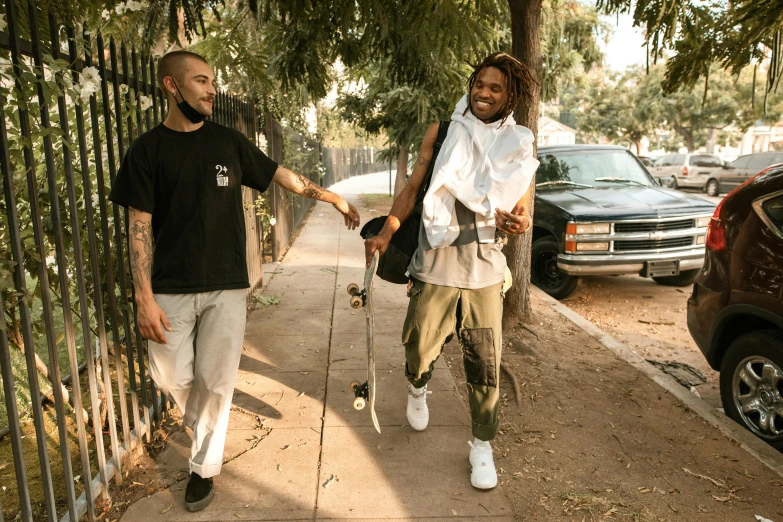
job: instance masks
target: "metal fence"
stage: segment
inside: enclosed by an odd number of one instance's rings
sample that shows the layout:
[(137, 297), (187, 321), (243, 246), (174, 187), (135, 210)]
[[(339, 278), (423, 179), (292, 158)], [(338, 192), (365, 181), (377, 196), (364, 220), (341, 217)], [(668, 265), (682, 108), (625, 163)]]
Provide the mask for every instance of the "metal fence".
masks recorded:
[[(383, 171), (390, 168), (389, 164), (376, 161), (377, 152), (371, 148), (326, 148), (314, 140), (306, 138), (288, 129), (284, 129), (271, 114), (265, 113), (265, 135), (267, 142), (267, 154), (280, 164), (306, 176), (315, 183), (327, 188), (338, 182), (360, 175)], [(270, 210), (275, 219), (275, 225), (271, 228), (270, 241), (272, 260), (277, 262), (284, 253), (296, 230), (302, 223), (315, 202), (311, 199), (291, 194), (274, 184), (269, 191)]]
[[(136, 329), (134, 291), (128, 263), (127, 211), (108, 201), (107, 194), (129, 142), (164, 118), (164, 99), (156, 85), (154, 60), (109, 39), (107, 47), (102, 36), (59, 24), (52, 10), (42, 11), (33, 0), (28, 0), (26, 13), (17, 11), (18, 2), (6, 0), (7, 33), (0, 34), (0, 56), (11, 65), (0, 80), (0, 160), (3, 200), (0, 204), (0, 365), (4, 410), (13, 464), (0, 471), (3, 484), (16, 484), (16, 495), (3, 495), (0, 519), (43, 520), (96, 520), (96, 503), (109, 498), (110, 483), (123, 484), (123, 472), (133, 466), (143, 440), (147, 441), (165, 413), (165, 402), (147, 375), (146, 346)], [(242, 131), (256, 141), (256, 119), (254, 105), (222, 93), (216, 101), (214, 120)], [(253, 283), (260, 282), (260, 222), (251, 211), (248, 216), (248, 247)], [(247, 193), (244, 201), (253, 202), (254, 194)], [(88, 77), (98, 70), (91, 88)], [(52, 390), (45, 393), (41, 384), (49, 384)], [(55, 415), (44, 405), (51, 401)], [(7, 452), (7, 440), (0, 447)]]
[(355, 176), (385, 171), (389, 169), (391, 165), (377, 161), (378, 151), (372, 148), (324, 148), (322, 153), (325, 172), (322, 186), (328, 187), (336, 183)]

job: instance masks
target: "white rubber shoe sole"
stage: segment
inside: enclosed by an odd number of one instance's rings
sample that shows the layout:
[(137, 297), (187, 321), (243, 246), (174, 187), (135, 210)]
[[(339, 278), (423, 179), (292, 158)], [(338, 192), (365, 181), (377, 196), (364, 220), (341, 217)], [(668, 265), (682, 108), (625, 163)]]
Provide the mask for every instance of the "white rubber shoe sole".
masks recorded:
[(471, 447), (469, 458), (472, 467), (471, 476), (471, 485), (478, 489), (491, 489), (497, 486), (497, 474), (493, 459), (492, 449), (489, 442), (468, 442)]
[(429, 419), (429, 413), (426, 401), (427, 395), (433, 393), (426, 390), (426, 384), (423, 388), (417, 389), (408, 383), (408, 398), (406, 414), (409, 425), (416, 431), (422, 431), (427, 428)]

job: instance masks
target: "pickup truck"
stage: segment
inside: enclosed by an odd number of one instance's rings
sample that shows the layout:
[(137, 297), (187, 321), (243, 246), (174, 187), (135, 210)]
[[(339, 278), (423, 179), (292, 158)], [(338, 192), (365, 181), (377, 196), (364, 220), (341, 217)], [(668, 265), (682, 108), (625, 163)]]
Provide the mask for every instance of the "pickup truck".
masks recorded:
[(538, 157), (541, 163), (536, 173), (536, 184), (531, 262), (531, 282), (552, 296), (561, 299), (571, 295), (577, 288), (582, 276), (635, 274), (651, 278), (662, 285), (690, 286), (704, 262), (707, 227), (716, 205), (703, 198), (660, 186), (636, 157), (623, 147), (598, 145), (563, 145), (538, 148)]

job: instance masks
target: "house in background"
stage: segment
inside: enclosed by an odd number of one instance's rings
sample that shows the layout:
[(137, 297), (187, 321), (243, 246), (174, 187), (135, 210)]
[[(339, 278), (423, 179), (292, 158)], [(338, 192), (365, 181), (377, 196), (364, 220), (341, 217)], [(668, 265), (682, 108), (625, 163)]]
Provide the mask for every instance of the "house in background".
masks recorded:
[(538, 138), (537, 140), (538, 146), (557, 145), (568, 145), (575, 144), (576, 140), (576, 130), (560, 122), (546, 116), (540, 115), (538, 125)]

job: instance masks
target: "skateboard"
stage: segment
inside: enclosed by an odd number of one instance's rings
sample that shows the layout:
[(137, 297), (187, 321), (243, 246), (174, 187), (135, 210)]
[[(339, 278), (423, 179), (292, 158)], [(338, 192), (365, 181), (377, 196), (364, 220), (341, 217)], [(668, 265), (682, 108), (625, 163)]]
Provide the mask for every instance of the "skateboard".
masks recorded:
[(370, 265), (366, 270), (364, 278), (364, 288), (360, 290), (359, 286), (353, 283), (348, 286), (347, 291), (351, 295), (350, 306), (355, 309), (363, 308), (366, 314), (367, 330), (367, 380), (363, 383), (354, 380), (349, 387), (354, 394), (353, 408), (360, 411), (369, 402), (373, 424), (376, 430), (381, 433), (375, 410), (376, 388), (375, 357), (374, 330), (373, 285), (378, 263), (379, 255), (376, 250)]

